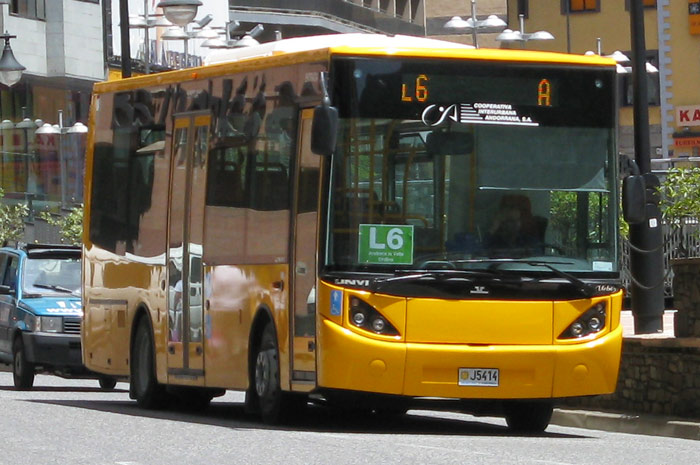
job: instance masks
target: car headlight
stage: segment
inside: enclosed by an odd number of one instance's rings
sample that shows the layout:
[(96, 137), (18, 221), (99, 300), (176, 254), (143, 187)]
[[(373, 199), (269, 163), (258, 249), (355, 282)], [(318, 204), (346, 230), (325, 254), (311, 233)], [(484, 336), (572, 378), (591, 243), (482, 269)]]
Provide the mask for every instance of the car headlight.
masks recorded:
[(606, 304), (603, 302), (599, 302), (585, 312), (570, 325), (559, 337), (563, 339), (575, 339), (584, 337), (601, 331), (605, 328), (607, 312), (606, 311)]
[(48, 332), (55, 333), (62, 332), (63, 326), (63, 317), (54, 317), (42, 316), (37, 318), (37, 326), (39, 327), (39, 331), (44, 332)]

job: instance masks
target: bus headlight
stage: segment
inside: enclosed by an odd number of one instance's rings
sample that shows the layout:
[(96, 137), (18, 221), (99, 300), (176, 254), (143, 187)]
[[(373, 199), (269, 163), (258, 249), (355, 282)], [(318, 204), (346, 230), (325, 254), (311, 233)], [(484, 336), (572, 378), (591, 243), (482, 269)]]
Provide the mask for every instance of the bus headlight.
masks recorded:
[(599, 332), (604, 329), (606, 322), (606, 304), (603, 302), (599, 302), (584, 313), (571, 324), (559, 337), (561, 339), (571, 339), (584, 337)]
[(350, 302), (350, 320), (351, 324), (364, 330), (373, 332), (377, 334), (388, 336), (395, 336), (399, 334), (397, 329), (381, 314), (367, 303), (355, 297), (351, 297)]

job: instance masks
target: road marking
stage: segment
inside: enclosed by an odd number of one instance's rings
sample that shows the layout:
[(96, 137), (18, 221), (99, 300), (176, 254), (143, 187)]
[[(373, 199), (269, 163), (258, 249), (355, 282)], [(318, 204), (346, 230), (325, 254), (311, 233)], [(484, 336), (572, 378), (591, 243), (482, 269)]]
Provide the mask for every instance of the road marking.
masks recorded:
[(546, 464), (551, 465), (576, 465), (568, 462), (558, 462), (547, 460), (534, 460), (534, 462)]

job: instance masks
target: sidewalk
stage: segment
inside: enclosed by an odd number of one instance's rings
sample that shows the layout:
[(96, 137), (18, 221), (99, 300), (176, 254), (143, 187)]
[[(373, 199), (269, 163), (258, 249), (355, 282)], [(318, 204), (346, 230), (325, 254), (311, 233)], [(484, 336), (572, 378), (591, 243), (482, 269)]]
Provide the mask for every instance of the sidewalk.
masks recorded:
[(555, 409), (552, 417), (551, 424), (561, 426), (591, 429), (613, 432), (670, 437), (684, 439), (700, 440), (700, 422), (688, 420), (652, 415), (635, 415), (582, 410)]
[[(555, 425), (616, 432), (700, 440), (700, 421), (667, 417), (658, 415), (636, 415), (628, 413), (613, 413), (589, 410), (555, 409), (551, 423)], [(674, 321), (675, 311), (666, 311), (664, 315), (663, 332), (656, 334), (634, 335), (634, 319), (631, 311), (623, 311), (621, 318), (623, 329), (623, 337), (628, 338), (657, 339), (674, 338)]]

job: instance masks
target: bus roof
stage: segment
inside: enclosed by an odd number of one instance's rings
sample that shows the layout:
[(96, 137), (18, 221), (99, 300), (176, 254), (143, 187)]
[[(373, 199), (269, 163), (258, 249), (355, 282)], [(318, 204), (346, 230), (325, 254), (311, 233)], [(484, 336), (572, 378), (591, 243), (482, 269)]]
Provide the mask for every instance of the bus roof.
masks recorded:
[(414, 36), (373, 34), (365, 33), (348, 33), (290, 38), (249, 47), (221, 50), (212, 53), (205, 61), (205, 66), (135, 77), (128, 79), (97, 83), (94, 90), (98, 93), (102, 92), (199, 79), (231, 72), (230, 64), (237, 64), (236, 71), (247, 71), (259, 66), (268, 67), (263, 62), (288, 64), (327, 60), (332, 55), (431, 57), (479, 60), (524, 62), (529, 63), (552, 64), (556, 63), (615, 67), (616, 63), (613, 59), (594, 55), (582, 55), (525, 50), (476, 48), (472, 46), (459, 43)]

